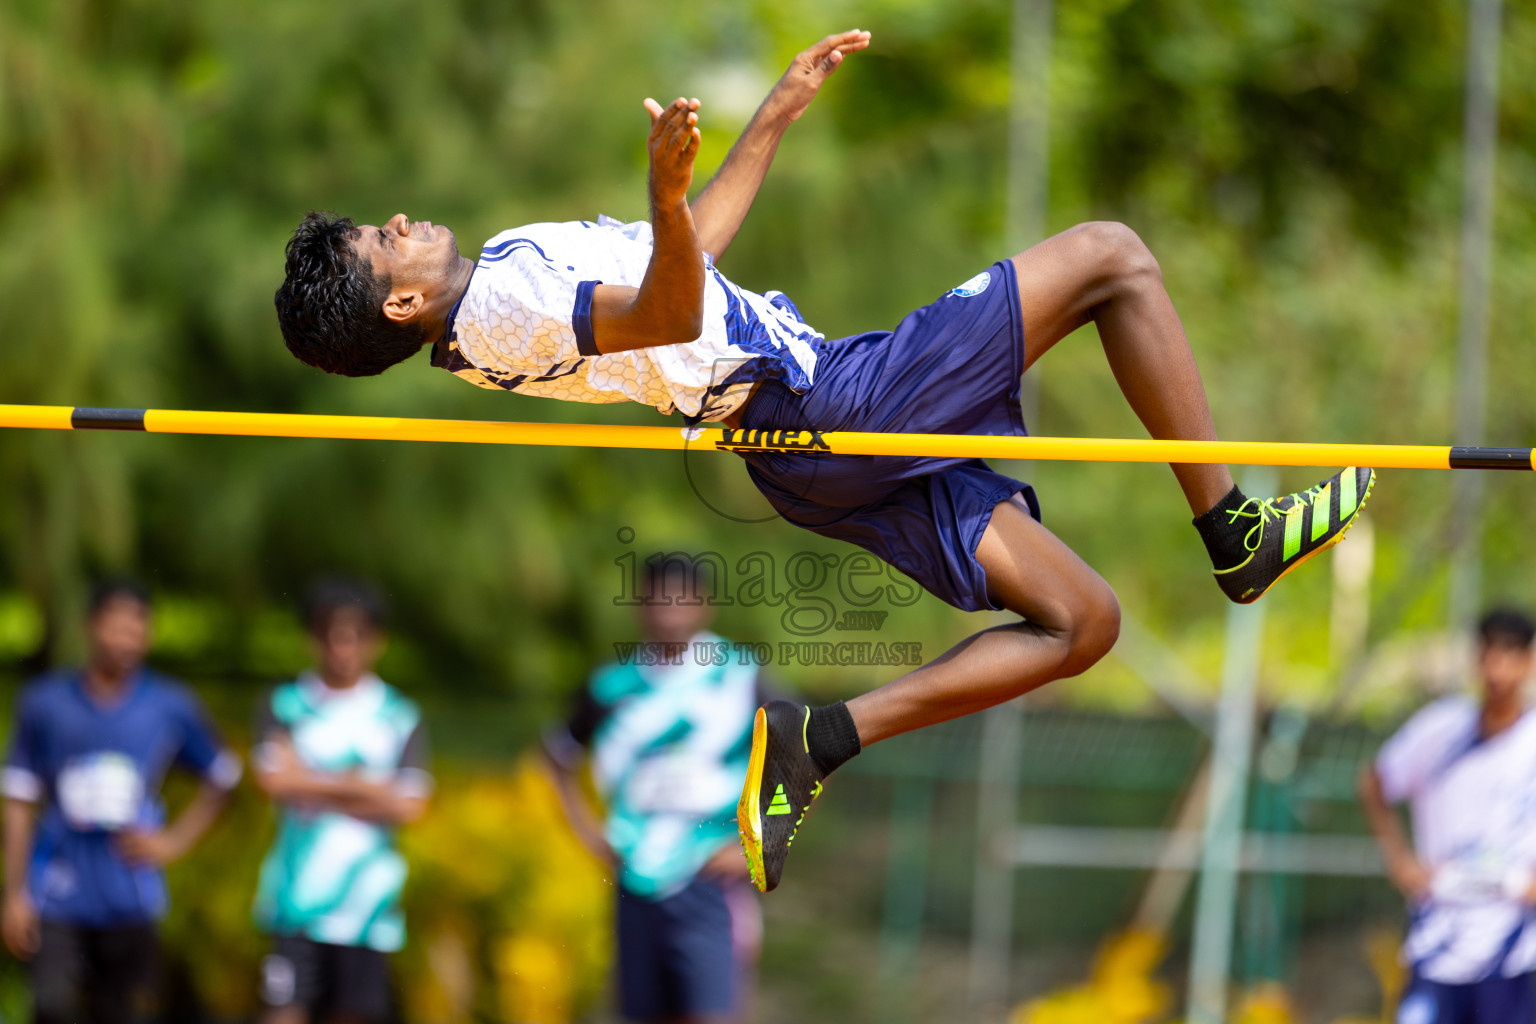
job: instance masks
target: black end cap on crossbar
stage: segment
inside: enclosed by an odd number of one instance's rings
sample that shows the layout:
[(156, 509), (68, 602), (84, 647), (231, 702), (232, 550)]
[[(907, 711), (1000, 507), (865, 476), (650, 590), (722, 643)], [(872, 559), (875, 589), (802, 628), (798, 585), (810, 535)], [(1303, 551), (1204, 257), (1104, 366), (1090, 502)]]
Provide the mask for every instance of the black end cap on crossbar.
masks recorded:
[(1450, 449), (1449, 466), (1454, 469), (1532, 470), (1532, 448), (1509, 448), (1454, 446)]
[(145, 409), (129, 409), (82, 407), (74, 407), (71, 416), (71, 425), (73, 429), (133, 430), (140, 431), (145, 430)]

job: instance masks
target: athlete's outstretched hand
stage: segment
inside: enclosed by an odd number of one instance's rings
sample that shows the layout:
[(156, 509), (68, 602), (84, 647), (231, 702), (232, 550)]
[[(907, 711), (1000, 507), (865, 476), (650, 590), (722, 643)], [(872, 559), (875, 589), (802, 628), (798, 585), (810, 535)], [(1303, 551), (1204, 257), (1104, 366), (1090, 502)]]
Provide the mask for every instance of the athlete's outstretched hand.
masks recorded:
[(847, 55), (863, 49), (869, 45), (871, 37), (869, 32), (855, 29), (826, 37), (796, 56), (770, 94), (769, 101), (779, 106), (783, 116), (792, 121), (800, 117), (825, 81), (840, 65)]
[(653, 204), (657, 209), (666, 209), (685, 201), (701, 136), (697, 127), (699, 100), (679, 98), (664, 109), (654, 99), (648, 98), (643, 103), (653, 119), (648, 142), (650, 165), (650, 191)]

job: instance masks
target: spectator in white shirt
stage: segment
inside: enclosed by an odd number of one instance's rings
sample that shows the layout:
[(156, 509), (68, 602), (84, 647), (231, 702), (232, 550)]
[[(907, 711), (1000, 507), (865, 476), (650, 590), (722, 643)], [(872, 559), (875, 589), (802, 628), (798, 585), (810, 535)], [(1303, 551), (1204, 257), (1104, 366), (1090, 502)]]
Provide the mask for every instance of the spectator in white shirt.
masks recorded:
[[(1480, 701), (1468, 696), (1445, 697), (1420, 710), (1384, 745), (1374, 764), (1361, 775), (1361, 798), (1390, 879), (1410, 902), (1410, 920), (1402, 957), (1412, 972), (1396, 1017), (1399, 1024), (1470, 1024), (1536, 1021), (1532, 974), (1536, 969), (1536, 724), (1522, 692), (1532, 669), (1536, 625), (1523, 611), (1497, 610), (1486, 614), (1479, 625)], [(1406, 836), (1392, 805), (1410, 804), (1413, 841)]]

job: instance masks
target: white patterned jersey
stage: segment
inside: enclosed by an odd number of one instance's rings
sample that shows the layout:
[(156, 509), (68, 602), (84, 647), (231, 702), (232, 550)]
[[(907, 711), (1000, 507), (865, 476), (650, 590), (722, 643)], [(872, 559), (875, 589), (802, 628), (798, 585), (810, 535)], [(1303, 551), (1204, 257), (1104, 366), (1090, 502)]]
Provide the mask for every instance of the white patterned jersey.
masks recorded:
[(500, 233), (485, 244), (466, 291), (450, 314), (446, 336), (433, 349), (432, 362), (479, 386), (586, 403), (638, 402), (699, 419), (720, 420), (741, 406), (755, 381), (774, 379), (799, 392), (810, 388), (823, 336), (804, 323), (793, 303), (780, 293), (761, 295), (740, 288), (717, 272), (707, 254), (703, 331), (696, 341), (602, 355), (596, 350), (591, 323), (592, 294), (596, 284), (640, 287), (652, 256), (652, 231), (648, 222), (620, 223), (607, 217), (595, 222), (535, 223)]
[(1418, 711), (1382, 748), (1375, 765), (1384, 796), (1391, 802), (1410, 801), (1415, 851), (1420, 861), (1434, 873), (1429, 897), (1412, 908), (1404, 955), (1421, 977), (1443, 984), (1470, 984), (1492, 977), (1512, 977), (1536, 970), (1536, 912), (1522, 898), (1536, 876), (1536, 711), (1527, 711), (1515, 724), (1487, 739), (1480, 734), (1480, 706), (1465, 697), (1448, 697)]

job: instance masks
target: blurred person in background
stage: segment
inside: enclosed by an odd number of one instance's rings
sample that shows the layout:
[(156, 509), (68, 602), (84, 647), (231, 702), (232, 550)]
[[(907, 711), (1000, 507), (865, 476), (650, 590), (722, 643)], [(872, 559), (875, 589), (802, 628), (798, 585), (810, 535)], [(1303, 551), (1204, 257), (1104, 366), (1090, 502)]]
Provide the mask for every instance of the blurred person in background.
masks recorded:
[[(1532, 670), (1536, 623), (1523, 611), (1497, 610), (1487, 613), (1479, 624), (1479, 699), (1451, 695), (1422, 708), (1384, 746), (1361, 780), (1362, 802), (1391, 880), (1410, 902), (1410, 920), (1402, 958), (1412, 971), (1398, 1010), (1398, 1024), (1510, 1024), (1536, 1021), (1533, 974), (1536, 970), (1536, 716), (1528, 712), (1524, 689)], [(1412, 842), (1406, 837), (1392, 805), (1407, 802), (1411, 806)]]
[[(759, 667), (741, 662), (726, 640), (707, 630), (711, 617), (706, 591), (684, 575), (698, 570), (691, 562), (672, 560), (648, 565), (638, 622), (645, 642), (626, 657), (595, 670), (578, 694), (570, 720), (545, 731), (545, 749), (565, 811), (580, 840), (618, 872), (616, 919), (619, 1003), (623, 1016), (637, 1022), (720, 1022), (745, 1018), (761, 933), (761, 917), (743, 853), (737, 844), (736, 801), (746, 772), (754, 715), (765, 699)], [(597, 817), (583, 792), (580, 773), (587, 763), (606, 808), (606, 823)]]
[[(168, 908), (163, 867), (187, 853), (217, 819), (242, 771), (238, 758), (221, 744), (197, 698), (182, 685), (143, 666), (152, 641), (149, 591), (135, 581), (120, 579), (101, 583), (93, 590), (88, 613), (89, 656), (84, 668), (60, 670), (30, 684), (19, 698), (14, 730), (0, 782), (4, 798), (4, 942), (13, 955), (31, 962), (34, 1021), (52, 1024), (81, 1021), (109, 1024), (143, 1018), (153, 1010), (158, 923)], [(192, 801), (169, 826), (158, 791), (168, 770), (180, 766), (202, 779)]]
[(256, 921), (272, 938), (272, 952), (263, 961), (261, 994), (267, 1024), (306, 1024), (310, 1021), (381, 1022), (392, 1018), (394, 1000), (387, 955), (402, 948), (406, 934), (399, 899), (408, 868), (396, 845), (396, 829), (423, 816), (432, 790), (426, 733), (418, 707), (373, 673), (384, 643), (382, 598), (373, 588), (355, 581), (324, 580), (310, 589), (303, 612), (313, 639), (316, 667), (272, 691), (259, 708), (253, 764), (256, 781), (278, 808), (280, 829), (261, 869), (256, 902)]

